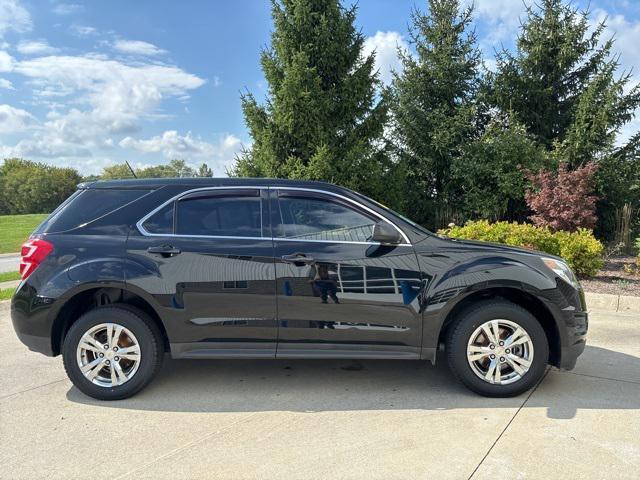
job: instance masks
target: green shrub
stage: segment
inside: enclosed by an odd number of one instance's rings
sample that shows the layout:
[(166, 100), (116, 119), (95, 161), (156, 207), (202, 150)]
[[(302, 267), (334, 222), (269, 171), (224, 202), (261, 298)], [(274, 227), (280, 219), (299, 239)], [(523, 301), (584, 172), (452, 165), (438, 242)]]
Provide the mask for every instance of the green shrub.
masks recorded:
[(467, 222), (464, 226), (453, 226), (447, 229), (441, 230), (437, 233), (453, 238), (468, 239), (501, 243), (540, 251), (559, 256), (565, 259), (575, 273), (581, 276), (594, 276), (602, 266), (603, 262), (602, 258), (604, 247), (593, 235), (592, 231), (585, 229), (580, 229), (575, 232), (558, 231), (554, 233), (545, 227), (539, 227), (529, 224), (502, 222), (491, 223), (485, 220)]

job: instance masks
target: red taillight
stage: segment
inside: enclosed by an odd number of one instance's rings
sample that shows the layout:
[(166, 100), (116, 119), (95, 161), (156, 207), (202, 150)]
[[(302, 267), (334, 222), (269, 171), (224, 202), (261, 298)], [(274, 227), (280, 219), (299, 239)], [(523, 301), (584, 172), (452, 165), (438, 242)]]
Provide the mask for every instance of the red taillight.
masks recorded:
[(31, 239), (22, 244), (21, 249), (21, 255), (22, 257), (19, 268), (20, 273), (23, 280), (27, 278), (50, 253), (53, 249), (53, 244), (42, 239)]

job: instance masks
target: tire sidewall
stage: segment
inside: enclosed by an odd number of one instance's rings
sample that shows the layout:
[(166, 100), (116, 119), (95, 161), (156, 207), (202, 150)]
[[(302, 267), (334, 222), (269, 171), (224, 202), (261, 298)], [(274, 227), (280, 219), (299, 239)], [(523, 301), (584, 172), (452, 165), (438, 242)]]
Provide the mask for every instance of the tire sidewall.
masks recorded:
[[(536, 318), (527, 311), (516, 305), (505, 302), (481, 305), (464, 313), (454, 328), (447, 346), (449, 350), (448, 357), (450, 366), (458, 378), (470, 389), (481, 395), (499, 397), (505, 397), (518, 395), (530, 389), (541, 379), (545, 372), (549, 354), (548, 342), (544, 330)], [(503, 385), (491, 384), (479, 378), (472, 369), (467, 360), (467, 348), (470, 337), (477, 328), (488, 321), (497, 319), (503, 319), (511, 321), (522, 327), (529, 335), (532, 341), (534, 352), (532, 365), (522, 378), (514, 383)]]
[[(99, 307), (81, 316), (70, 328), (64, 340), (63, 347), (63, 362), (68, 375), (75, 386), (84, 393), (94, 398), (106, 400), (114, 400), (126, 398), (136, 393), (144, 387), (153, 377), (157, 368), (158, 356), (158, 340), (149, 325), (137, 314), (127, 309), (116, 307)], [(113, 387), (102, 387), (93, 383), (83, 375), (78, 364), (76, 354), (78, 344), (82, 336), (91, 328), (102, 323), (116, 323), (130, 330), (135, 336), (140, 347), (141, 357), (138, 369), (130, 380), (123, 384)]]

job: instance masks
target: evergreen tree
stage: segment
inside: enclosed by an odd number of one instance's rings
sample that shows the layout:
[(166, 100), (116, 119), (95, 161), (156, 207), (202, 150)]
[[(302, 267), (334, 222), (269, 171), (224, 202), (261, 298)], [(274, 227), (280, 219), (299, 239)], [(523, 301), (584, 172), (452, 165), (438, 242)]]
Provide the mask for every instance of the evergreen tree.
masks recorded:
[(527, 15), (517, 39), (517, 50), (513, 54), (505, 50), (497, 55), (498, 70), (493, 82), (493, 98), (497, 106), (505, 112), (512, 112), (534, 137), (549, 150), (553, 149), (555, 158), (560, 161), (567, 161), (572, 169), (593, 160), (612, 147), (615, 135), (621, 126), (632, 118), (634, 109), (640, 104), (640, 86), (636, 87), (626, 94), (622, 91), (630, 79), (627, 73), (616, 79), (615, 74), (618, 67), (617, 57), (612, 56), (613, 39), (601, 41), (606, 24), (602, 22), (590, 32), (588, 11), (580, 11), (562, 0), (541, 0), (539, 8), (527, 8)]
[(480, 84), (480, 56), (474, 32), (469, 30), (472, 19), (472, 7), (462, 9), (458, 0), (429, 0), (427, 14), (414, 9), (410, 29), (410, 41), (415, 50), (415, 55), (400, 51), (403, 73), (394, 75), (392, 112), (395, 123), (395, 142), (402, 165), (406, 173), (405, 210), (412, 218), (432, 228), (441, 227), (453, 219), (455, 208), (454, 198), (457, 188), (451, 180), (451, 164), (463, 154), (463, 147), (478, 136), (478, 92)]
[(253, 142), (252, 146), (241, 154), (231, 174), (239, 176), (259, 176), (324, 180), (350, 187), (386, 201), (393, 201), (394, 191), (390, 183), (393, 173), (382, 138), (388, 110), (384, 95), (379, 94), (380, 83), (374, 68), (374, 55), (362, 56), (364, 36), (354, 28), (357, 7), (343, 8), (339, 0), (275, 0), (271, 3), (274, 26), (270, 48), (262, 52), (261, 63), (269, 88), (266, 103), (260, 104), (250, 92), (242, 95), (242, 108)]
[(197, 175), (199, 177), (213, 177), (213, 172), (211, 168), (205, 163), (202, 163), (198, 170)]
[(635, 209), (640, 209), (640, 202), (634, 190), (629, 188), (629, 178), (633, 178), (633, 169), (637, 164), (632, 152), (637, 152), (637, 137), (616, 150), (615, 141), (620, 128), (632, 119), (635, 111), (640, 105), (640, 85), (629, 88), (630, 72), (617, 73), (619, 69), (618, 56), (612, 53), (615, 39), (602, 40), (606, 25), (604, 21), (591, 31), (587, 12), (578, 10), (562, 0), (542, 0), (538, 8), (529, 8), (517, 41), (517, 51), (513, 54), (503, 50), (497, 57), (498, 70), (493, 82), (492, 98), (500, 109), (511, 112), (546, 149), (554, 163), (566, 162), (569, 169), (576, 169), (593, 161), (600, 165), (596, 177), (598, 201), (599, 235), (611, 237), (615, 212), (628, 203)]

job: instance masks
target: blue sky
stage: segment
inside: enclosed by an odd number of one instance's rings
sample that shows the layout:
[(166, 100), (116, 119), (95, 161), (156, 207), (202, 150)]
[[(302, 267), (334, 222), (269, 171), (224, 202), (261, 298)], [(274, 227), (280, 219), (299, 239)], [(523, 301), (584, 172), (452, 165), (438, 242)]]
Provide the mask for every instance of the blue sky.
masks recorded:
[[(268, 44), (271, 29), (270, 4), (267, 0), (207, 1), (125, 1), (65, 3), (53, 0), (0, 0), (0, 158), (18, 156), (60, 166), (74, 166), (84, 174), (97, 173), (105, 166), (125, 159), (138, 166), (165, 162), (171, 158), (183, 158), (195, 165), (206, 161), (221, 176), (240, 148), (251, 144), (241, 112), (239, 95), (245, 88), (262, 98), (266, 86), (259, 65), (260, 49)], [(407, 23), (414, 4), (423, 10), (427, 2), (399, 0), (360, 0), (357, 23), (366, 38), (366, 51), (375, 51), (382, 79), (388, 81), (391, 68), (399, 68), (395, 46), (406, 47)], [(609, 17), (609, 34), (615, 33), (623, 67), (634, 68), (633, 83), (640, 81), (640, 0), (591, 0), (592, 21)], [(501, 45), (511, 49), (525, 5), (519, 0), (476, 0), (475, 28), (488, 66), (492, 66), (493, 50)], [(621, 132), (622, 140), (640, 128), (638, 117)]]

